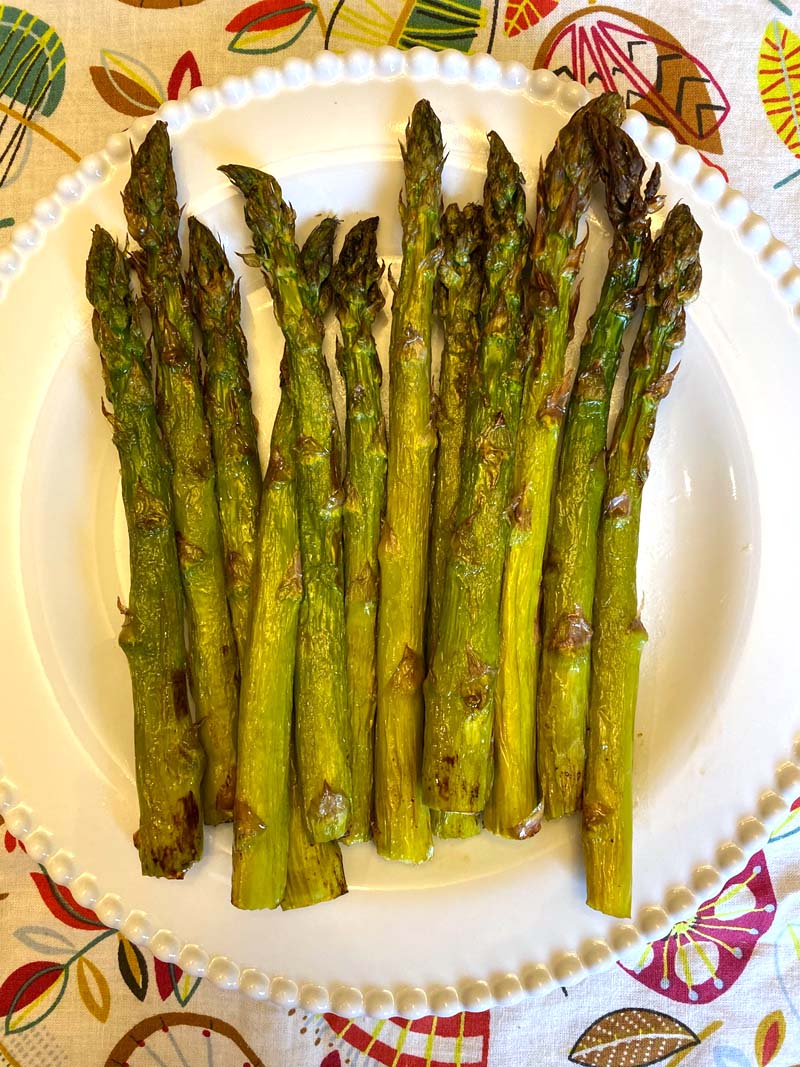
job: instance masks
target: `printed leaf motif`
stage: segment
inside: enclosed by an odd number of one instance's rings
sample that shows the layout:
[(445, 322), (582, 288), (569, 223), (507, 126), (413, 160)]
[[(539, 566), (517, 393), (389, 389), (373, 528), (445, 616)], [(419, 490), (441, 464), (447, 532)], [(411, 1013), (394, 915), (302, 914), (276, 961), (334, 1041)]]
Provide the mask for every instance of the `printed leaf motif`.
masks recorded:
[(557, 6), (559, 0), (508, 0), (505, 13), (504, 24), (504, 31), (507, 37), (512, 38), (524, 31), (534, 26), (543, 18), (550, 14)]
[(168, 82), (167, 96), (171, 100), (178, 100), (184, 87), (184, 82), (188, 80), (187, 91), (202, 85), (202, 79), (196, 59), (192, 51), (186, 51), (177, 61)]
[(5, 1034), (19, 1033), (32, 1027), (52, 1012), (62, 998), (68, 980), (68, 970), (64, 965), (49, 961), (32, 961), (18, 968), (7, 977), (0, 988), (0, 1017), (5, 1017)]
[(145, 1001), (149, 984), (149, 976), (146, 961), (140, 949), (123, 935), (119, 935), (118, 954), (118, 962), (120, 973), (126, 985), (138, 1000)]
[(759, 59), (758, 74), (759, 91), (766, 116), (779, 138), (796, 157), (800, 158), (800, 120), (798, 116), (798, 95), (800, 91), (800, 38), (776, 19), (767, 26), (762, 42)]
[(786, 1036), (786, 1022), (782, 1011), (775, 1010), (764, 1017), (759, 1024), (754, 1041), (757, 1067), (766, 1067), (777, 1055), (780, 1051)]
[(449, 48), (468, 53), (485, 21), (485, 13), (479, 0), (416, 0), (410, 5), (404, 5), (398, 19), (376, 6), (370, 8), (369, 15), (365, 16), (357, 0), (339, 0), (331, 16), (325, 40), (325, 47), (341, 51), (356, 45), (375, 48), (388, 44), (405, 50), (421, 44), (436, 51)]
[(625, 1008), (606, 1014), (590, 1025), (579, 1038), (568, 1057), (574, 1063), (592, 1067), (645, 1067), (699, 1044), (699, 1038), (691, 1029), (677, 1019), (663, 1013), (641, 1008)]
[(286, 49), (300, 37), (317, 12), (317, 5), (306, 0), (260, 0), (242, 11), (229, 22), (225, 29), (235, 34), (228, 47), (232, 52), (250, 55), (270, 54)]
[(720, 84), (703, 62), (689, 52), (665, 28), (642, 16), (599, 3), (569, 14), (557, 24), (544, 40), (534, 62), (534, 67), (545, 67), (590, 87), (596, 84), (607, 90), (617, 89), (629, 107), (641, 111), (651, 122), (669, 127), (679, 140), (705, 152), (722, 153), (719, 129), (730, 112), (730, 104)]
[(48, 117), (54, 112), (62, 97), (65, 85), (66, 58), (62, 41), (56, 30), (28, 11), (5, 4), (0, 7), (0, 94), (11, 100), (14, 106), (24, 105), (24, 118), (29, 119), (38, 113)]
[(53, 916), (61, 923), (74, 929), (89, 930), (99, 930), (105, 928), (93, 911), (80, 905), (66, 887), (56, 885), (44, 871), (31, 872), (31, 877), (44, 903)]
[(458, 1064), (462, 1067), (487, 1067), (489, 1046), (490, 1016), (488, 1012), (464, 1013), (448, 1018), (436, 1018), (429, 1016), (412, 1022), (398, 1018), (373, 1022), (371, 1029), (360, 1026), (358, 1022), (327, 1013), (324, 1018), (333, 1031), (350, 1046), (363, 1053), (368, 1049), (368, 1060), (389, 1067), (401, 1063), (406, 1067), (428, 1067), (432, 1064)]
[(157, 988), (162, 1001), (167, 1000), (170, 995), (174, 995), (183, 1008), (185, 1007), (196, 991), (201, 982), (200, 978), (192, 979), (190, 975), (185, 975), (181, 968), (174, 964), (155, 959), (154, 964), (154, 969)]
[(84, 1004), (91, 1014), (101, 1023), (106, 1022), (110, 1011), (111, 997), (109, 986), (105, 977), (95, 963), (83, 956), (78, 959), (77, 968), (77, 982), (79, 993)]
[(164, 92), (153, 72), (138, 60), (124, 54), (102, 49), (101, 54), (102, 66), (90, 66), (90, 74), (97, 91), (106, 103), (120, 113), (134, 117), (146, 116), (154, 113), (164, 101)]
[(42, 926), (25, 926), (14, 931), (14, 936), (20, 943), (36, 952), (40, 952), (51, 955), (71, 956), (75, 950), (74, 944), (65, 936), (59, 932)]
[(774, 922), (776, 903), (775, 895), (763, 851), (753, 857), (742, 872), (729, 880), (718, 895), (702, 905), (691, 920), (677, 923), (666, 937), (648, 946), (634, 957), (626, 959), (621, 966), (642, 984), (672, 1000), (683, 1003), (710, 1003), (733, 985), (744, 971), (757, 943)]

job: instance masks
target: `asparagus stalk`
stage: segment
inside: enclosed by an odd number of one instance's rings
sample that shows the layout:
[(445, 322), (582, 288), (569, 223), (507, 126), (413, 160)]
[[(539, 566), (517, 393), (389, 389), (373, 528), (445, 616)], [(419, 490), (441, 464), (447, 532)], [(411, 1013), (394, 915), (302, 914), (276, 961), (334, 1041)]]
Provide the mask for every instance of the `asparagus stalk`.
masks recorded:
[(178, 552), (188, 613), (192, 686), (207, 764), (203, 787), (205, 821), (214, 824), (231, 819), (234, 799), (238, 694), (236, 646), (226, 596), (223, 550), (209, 427), (204, 412), (188, 293), (181, 271), (181, 252), (178, 233), (180, 215), (167, 126), (159, 121), (152, 126), (139, 150), (133, 153), (130, 178), (123, 192), (123, 203), (130, 235), (141, 247), (133, 256), (145, 302), (151, 314), (156, 357), (156, 394), (159, 419), (173, 469), (172, 483)]
[[(234, 819), (232, 902), (242, 908), (275, 908), (282, 900), (287, 880), (290, 822), (289, 769), (293, 704), (293, 685), (302, 579), (296, 496), (294, 411), (287, 384), (285, 361), (281, 368), (281, 396), (272, 433), (270, 460), (263, 488), (254, 568), (248, 654), (244, 661), (239, 718), (239, 761)], [(321, 222), (312, 232), (300, 253), (301, 264), (308, 263), (307, 276), (317, 291), (325, 283), (332, 259), (335, 219)]]
[(193, 306), (203, 337), (206, 361), (204, 388), (205, 409), (210, 426), (224, 554), (227, 594), (240, 663), (244, 671), (249, 630), (250, 590), (253, 574), (261, 485), (256, 422), (252, 412), (247, 360), (247, 345), (241, 325), (241, 300), (239, 287), (220, 244), (208, 228), (195, 217), (188, 219), (189, 241), (189, 280)]
[(386, 515), (379, 548), (381, 595), (378, 616), (378, 696), (375, 746), (375, 839), (378, 852), (386, 858), (422, 863), (433, 854), (429, 815), (422, 801), (420, 783), (423, 728), (424, 628), (426, 607), (429, 519), (435, 439), (431, 418), (431, 343), (434, 285), (441, 252), (439, 247), (443, 148), (440, 123), (427, 100), (417, 102), (407, 127), (404, 152), (405, 196), (400, 202), (403, 259), (393, 303), (390, 348), (390, 423)]
[(619, 918), (630, 915), (632, 878), (632, 753), (640, 658), (647, 635), (640, 618), (636, 576), (642, 493), (649, 469), (648, 450), (655, 429), (658, 404), (668, 393), (675, 373), (667, 371), (672, 351), (683, 342), (685, 331), (685, 303), (696, 296), (702, 278), (698, 252), (702, 234), (686, 204), (673, 208), (652, 248), (645, 292), (645, 311), (631, 356), (623, 406), (608, 463), (608, 478), (599, 530), (588, 744), (583, 812), (583, 843), (589, 906)]
[(554, 818), (579, 810), (584, 778), (586, 717), (589, 696), (590, 656), (598, 526), (605, 481), (605, 455), (610, 398), (622, 348), (623, 335), (635, 311), (641, 265), (650, 241), (649, 214), (654, 207), (660, 174), (657, 165), (644, 193), (641, 186), (646, 164), (626, 132), (599, 115), (593, 115), (588, 122), (605, 188), (607, 211), (614, 230), (607, 271), (597, 308), (591, 317), (581, 349), (577, 376), (566, 417), (542, 585), (542, 649), (537, 710), (538, 768), (545, 817)]
[(538, 829), (536, 785), (535, 716), (539, 651), (538, 611), (541, 575), (560, 432), (569, 391), (566, 357), (578, 301), (577, 277), (586, 244), (576, 239), (597, 173), (596, 154), (586, 126), (587, 116), (599, 113), (618, 125), (625, 114), (620, 96), (610, 92), (591, 101), (567, 122), (540, 173), (534, 233), (531, 248), (533, 291), (528, 346), (530, 361), (526, 375), (511, 497), (511, 529), (504, 576), (501, 615), (501, 649), (496, 696), (493, 793), (484, 821), (493, 832), (512, 838), (528, 837)]
[(352, 815), (347, 842), (368, 841), (371, 835), (373, 780), (374, 730), (377, 685), (376, 638), (378, 599), (378, 545), (385, 502), (387, 451), (385, 426), (381, 402), (381, 369), (372, 330), (375, 318), (385, 302), (379, 284), (382, 271), (376, 252), (376, 236), (379, 219), (374, 217), (355, 224), (346, 237), (331, 279), (342, 342), (337, 345), (337, 360), (345, 381), (347, 414), (347, 458), (344, 517), (344, 556), (348, 697), (352, 734)]
[(238, 737), (239, 753), (234, 820), (232, 903), (241, 908), (276, 908), (281, 901), (286, 887), (289, 840), (289, 761), (293, 700), (293, 684), (298, 616), (303, 591), (295, 492), (293, 407), (284, 386), (273, 428), (269, 464), (264, 481), (252, 582), (251, 645), (243, 664)]
[(482, 825), (482, 818), (480, 814), (472, 813), (448, 812), (430, 809), (431, 827), (433, 835), (441, 839), (463, 839), (478, 835), (481, 831)]
[(133, 690), (135, 765), (141, 824), (135, 836), (143, 874), (177, 878), (203, 854), (201, 781), (205, 762), (196, 727), (192, 724), (187, 697), (183, 599), (174, 528), (169, 461), (159, 435), (148, 356), (130, 287), (130, 272), (124, 255), (106, 230), (96, 226), (86, 267), (86, 293), (94, 308), (93, 333), (100, 351), (107, 398), (114, 412), (103, 411), (111, 424), (120, 462), (122, 491), (129, 535), (131, 580), (130, 595), (119, 640), (128, 660)]
[(295, 753), (293, 748), (290, 766), (290, 806), (288, 872), (285, 891), (281, 904), (283, 911), (312, 905), (334, 899), (348, 892), (339, 844), (335, 841), (314, 844), (308, 834), (304, 817), (304, 808), (298, 778)]
[(301, 263), (295, 237), (295, 216), (274, 178), (250, 167), (231, 165), (220, 168), (245, 195), (245, 219), (253, 235), (256, 257), (274, 301), (276, 314), (286, 342), (288, 384), (294, 405), (298, 512), (303, 569), (304, 594), (300, 609), (295, 685), (295, 710), (297, 721), (298, 771), (307, 826), (314, 842), (337, 839), (347, 833), (351, 815), (351, 783), (345, 652), (346, 646), (341, 550), (342, 530), (342, 492), (338, 460), (338, 430), (331, 391), (330, 377), (322, 348), (324, 330), (317, 287), (310, 281)]
[(481, 302), (482, 329), (476, 370), (470, 388), (461, 480), (455, 524), (446, 569), (438, 641), (425, 686), (426, 708), (423, 771), (424, 799), (431, 808), (460, 812), (480, 812), (485, 806), (490, 780), (494, 692), (500, 645), (499, 612), (503, 570), (509, 527), (507, 506), (522, 395), (524, 364), (522, 295), (528, 243), (523, 176), (499, 136), (492, 132), (484, 196), (485, 257), (483, 267), (485, 280)]
[(443, 256), (439, 268), (435, 296), (436, 304), (444, 335), (436, 420), (438, 443), (431, 526), (427, 637), (428, 663), (432, 660), (438, 635), (447, 556), (453, 531), (461, 477), (462, 450), (466, 426), (468, 382), (479, 344), (479, 310), (483, 281), (481, 262), (483, 251), (483, 223), (481, 205), (469, 204), (462, 210), (457, 204), (449, 204), (442, 217)]

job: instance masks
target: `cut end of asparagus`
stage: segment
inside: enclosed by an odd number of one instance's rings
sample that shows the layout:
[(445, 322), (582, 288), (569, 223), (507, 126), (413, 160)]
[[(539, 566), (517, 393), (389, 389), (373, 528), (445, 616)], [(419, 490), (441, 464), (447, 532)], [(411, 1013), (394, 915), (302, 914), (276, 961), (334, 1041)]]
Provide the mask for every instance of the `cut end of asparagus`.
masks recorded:
[(444, 840), (466, 839), (480, 834), (482, 827), (482, 817), (480, 813), (443, 812), (431, 808), (431, 828), (434, 836)]
[(165, 123), (159, 120), (153, 124), (140, 147), (132, 153), (131, 175), (122, 193), (123, 206), (130, 234), (146, 252), (174, 252), (176, 247), (180, 208), (177, 201), (177, 189), (168, 129)]

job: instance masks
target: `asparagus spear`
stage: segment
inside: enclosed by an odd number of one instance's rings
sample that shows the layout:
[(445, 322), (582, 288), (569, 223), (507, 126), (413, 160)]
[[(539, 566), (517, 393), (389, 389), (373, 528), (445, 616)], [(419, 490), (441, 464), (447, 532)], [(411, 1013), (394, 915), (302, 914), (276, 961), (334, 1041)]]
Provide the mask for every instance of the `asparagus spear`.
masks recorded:
[(337, 841), (313, 843), (308, 834), (304, 818), (304, 807), (299, 786), (295, 754), (293, 749), (290, 767), (290, 806), (288, 872), (285, 892), (280, 906), (284, 910), (305, 907), (342, 896), (347, 890), (340, 847)]
[(289, 839), (289, 758), (293, 700), (293, 684), (298, 615), (303, 591), (295, 490), (293, 407), (284, 385), (272, 434), (270, 460), (264, 481), (252, 582), (251, 645), (244, 662), (239, 719), (239, 759), (234, 816), (232, 903), (241, 908), (276, 908), (281, 901), (286, 886)]
[(623, 406), (608, 463), (608, 478), (599, 530), (588, 744), (583, 812), (583, 843), (589, 906), (620, 918), (630, 914), (632, 871), (632, 751), (640, 659), (647, 633), (640, 619), (636, 575), (642, 492), (649, 470), (648, 450), (655, 428), (658, 405), (668, 393), (675, 373), (667, 371), (672, 351), (683, 342), (685, 331), (685, 303), (696, 296), (702, 278), (698, 252), (702, 234), (686, 205), (678, 205), (670, 213), (650, 255), (643, 318), (631, 356)]
[(528, 340), (530, 362), (526, 375), (512, 489), (511, 530), (505, 568), (501, 613), (501, 650), (496, 697), (493, 794), (484, 821), (493, 832), (512, 838), (523, 838), (535, 833), (539, 825), (536, 791), (535, 714), (539, 652), (538, 613), (541, 575), (561, 426), (570, 389), (565, 358), (578, 301), (577, 274), (583, 258), (585, 242), (577, 243), (578, 228), (597, 174), (596, 154), (586, 127), (587, 116), (599, 113), (618, 125), (625, 114), (620, 96), (607, 92), (580, 109), (562, 129), (539, 177), (535, 226), (531, 249), (533, 286), (531, 321)]
[(153, 326), (156, 360), (156, 394), (159, 419), (174, 472), (172, 482), (178, 551), (189, 620), (191, 678), (203, 746), (208, 756), (203, 791), (205, 819), (212, 824), (231, 819), (234, 800), (238, 693), (236, 648), (226, 596), (222, 541), (208, 422), (204, 413), (188, 294), (181, 272), (181, 252), (178, 234), (180, 214), (167, 127), (156, 121), (131, 161), (131, 176), (122, 194), (129, 232), (141, 248), (133, 257)]
[[(234, 818), (232, 902), (242, 908), (274, 908), (281, 902), (286, 885), (290, 824), (289, 763), (290, 758), (294, 671), (302, 579), (296, 496), (294, 411), (287, 384), (285, 358), (281, 368), (281, 396), (272, 433), (270, 460), (264, 482), (253, 573), (250, 630), (248, 634), (249, 652), (244, 662), (239, 719), (239, 760)], [(316, 226), (299, 254), (310, 282), (318, 291), (326, 281), (332, 258), (335, 220), (328, 219)]]
[(426, 707), (423, 770), (424, 801), (434, 809), (479, 813), (485, 806), (490, 778), (494, 685), (499, 654), (499, 612), (503, 569), (509, 527), (507, 505), (521, 401), (524, 364), (522, 295), (528, 243), (523, 176), (499, 136), (492, 131), (484, 195), (485, 252), (483, 270), (485, 279), (481, 303), (482, 328), (477, 363), (469, 391), (467, 423), (458, 504), (445, 576), (439, 635), (425, 686)]
[(247, 345), (241, 326), (241, 300), (239, 287), (219, 242), (203, 223), (193, 217), (188, 219), (190, 264), (189, 279), (193, 305), (203, 337), (206, 361), (204, 385), (205, 410), (210, 424), (224, 554), (228, 601), (240, 662), (244, 671), (249, 628), (250, 590), (253, 573), (261, 484), (256, 421), (253, 415), (247, 361)]
[(588, 121), (605, 187), (607, 211), (614, 230), (607, 271), (597, 308), (591, 317), (581, 349), (578, 372), (564, 427), (542, 590), (542, 651), (537, 709), (538, 769), (545, 816), (552, 819), (580, 808), (584, 773), (586, 717), (589, 696), (590, 654), (598, 524), (605, 482), (605, 453), (610, 397), (622, 350), (623, 335), (636, 308), (640, 268), (650, 240), (649, 214), (654, 207), (660, 174), (657, 165), (644, 192), (641, 187), (646, 165), (629, 135), (599, 114)]
[(440, 123), (427, 100), (417, 102), (407, 127), (404, 153), (405, 199), (400, 201), (403, 259), (393, 303), (390, 348), (390, 429), (386, 513), (379, 549), (381, 596), (378, 615), (378, 696), (375, 746), (375, 842), (381, 856), (408, 862), (423, 862), (433, 854), (429, 815), (422, 801), (419, 781), (423, 730), (424, 627), (426, 606), (429, 518), (435, 436), (431, 420), (431, 342), (434, 285), (441, 252), (439, 245), (443, 148)]
[(351, 783), (345, 652), (345, 623), (341, 552), (343, 496), (338, 465), (338, 433), (329, 373), (322, 350), (323, 328), (318, 291), (301, 264), (294, 231), (295, 216), (274, 178), (250, 167), (231, 165), (220, 168), (245, 195), (245, 218), (253, 236), (256, 256), (274, 300), (276, 314), (286, 342), (288, 381), (294, 406), (298, 513), (303, 568), (304, 594), (300, 610), (295, 685), (295, 711), (297, 719), (298, 770), (307, 825), (313, 840), (319, 842), (340, 838), (348, 830), (351, 814)]
[(378, 597), (378, 545), (385, 500), (387, 453), (385, 426), (381, 403), (381, 368), (372, 331), (374, 319), (385, 303), (379, 283), (382, 272), (376, 253), (377, 216), (357, 223), (347, 235), (331, 279), (342, 342), (337, 347), (337, 360), (345, 380), (347, 409), (347, 465), (345, 483), (344, 532), (344, 554), (348, 695), (352, 733), (353, 808), (347, 842), (367, 841), (371, 836), (375, 707), (376, 703), (376, 636)]
[(129, 600), (119, 640), (128, 660), (133, 690), (136, 782), (140, 809), (140, 826), (135, 836), (143, 874), (177, 878), (203, 854), (201, 783), (205, 759), (188, 709), (183, 603), (175, 537), (169, 461), (160, 438), (152, 393), (148, 355), (130, 288), (130, 272), (124, 255), (106, 230), (96, 226), (86, 267), (86, 293), (94, 308), (93, 333), (100, 351), (107, 398), (114, 412), (103, 411), (111, 424), (120, 462), (122, 490), (129, 535), (131, 583)]
[(480, 814), (472, 813), (448, 812), (430, 809), (431, 827), (434, 836), (444, 839), (463, 839), (478, 835), (481, 831), (482, 825), (482, 818)]
[(431, 525), (427, 636), (428, 662), (432, 660), (438, 635), (446, 562), (453, 530), (461, 478), (462, 449), (466, 427), (467, 391), (472, 364), (477, 354), (480, 331), (478, 317), (483, 280), (481, 266), (483, 229), (482, 210), (479, 204), (469, 204), (463, 209), (450, 203), (443, 214), (442, 223), (443, 256), (438, 271), (435, 299), (444, 334), (436, 422), (438, 441)]

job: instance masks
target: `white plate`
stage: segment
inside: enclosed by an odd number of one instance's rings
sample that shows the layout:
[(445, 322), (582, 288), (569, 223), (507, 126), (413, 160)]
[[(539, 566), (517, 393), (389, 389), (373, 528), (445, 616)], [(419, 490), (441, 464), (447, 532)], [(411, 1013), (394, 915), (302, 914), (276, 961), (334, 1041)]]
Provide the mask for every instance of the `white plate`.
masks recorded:
[[(661, 935), (745, 859), (800, 778), (790, 759), (800, 719), (800, 674), (794, 669), (795, 613), (800, 597), (797, 399), (800, 379), (796, 317), (800, 275), (766, 226), (698, 155), (632, 113), (627, 127), (650, 157), (662, 160), (669, 203), (686, 198), (705, 231), (703, 295), (691, 311), (680, 375), (661, 413), (645, 500), (640, 572), (650, 642), (644, 657), (636, 746), (634, 922), (617, 923), (585, 908), (577, 820), (561, 821), (524, 844), (492, 838), (439, 844), (433, 861), (419, 870), (388, 864), (367, 845), (345, 850), (350, 895), (330, 904), (290, 913), (240, 913), (229, 904), (230, 827), (206, 832), (207, 857), (180, 883), (141, 878), (131, 836), (138, 820), (133, 768), (130, 690), (115, 601), (127, 588), (126, 540), (114, 447), (100, 410), (101, 376), (83, 292), (84, 260), (94, 222), (125, 234), (119, 194), (128, 173), (128, 138), (119, 134), (63, 181), (0, 255), (0, 396), (4, 405), (0, 428), (0, 644), (4, 711), (0, 797), (9, 827), (75, 896), (156, 955), (258, 997), (349, 1015), (421, 1015), (509, 1002), (608, 965), (642, 938)], [(239, 197), (215, 168), (227, 161), (272, 169), (297, 211), (301, 238), (321, 212), (336, 212), (348, 225), (363, 214), (381, 214), (379, 252), (390, 261), (400, 248), (396, 204), (402, 178), (398, 141), (415, 100), (427, 95), (442, 119), (448, 155), (444, 176), (446, 197), (479, 197), (489, 128), (499, 130), (530, 180), (568, 114), (586, 98), (581, 87), (484, 56), (385, 50), (267, 68), (161, 109), (172, 130), (181, 201), (221, 233), (230, 254), (249, 246)], [(276, 403), (280, 341), (259, 275), (242, 266), (255, 395), (264, 446)], [(597, 204), (584, 283), (583, 320), (602, 277), (607, 224)], [(149, 124), (145, 119), (132, 128), (137, 144)]]

